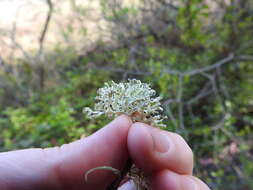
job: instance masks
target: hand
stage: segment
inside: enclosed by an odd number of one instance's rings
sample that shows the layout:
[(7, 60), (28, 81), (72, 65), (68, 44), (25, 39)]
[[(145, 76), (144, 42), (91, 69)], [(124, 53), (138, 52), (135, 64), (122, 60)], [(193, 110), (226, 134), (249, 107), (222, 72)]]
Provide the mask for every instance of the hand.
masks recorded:
[[(86, 172), (93, 168), (101, 166), (109, 166), (119, 169), (123, 168), (128, 157), (131, 156), (133, 162), (145, 172), (149, 178), (153, 190), (208, 190), (209, 188), (200, 180), (192, 176), (193, 162), (193, 155), (191, 150), (182, 137), (174, 133), (164, 131), (139, 123), (132, 124), (131, 120), (126, 116), (120, 116), (103, 128), (92, 135), (83, 139), (59, 147), (43, 149), (29, 149), (0, 153), (0, 190), (44, 190), (48, 189), (57, 190), (62, 190), (66, 189), (71, 190), (104, 190), (116, 177), (113, 173), (107, 170), (98, 170), (91, 173), (88, 177), (88, 182), (86, 182), (84, 177)], [(123, 190), (133, 190), (132, 183), (127, 182), (118, 189)]]

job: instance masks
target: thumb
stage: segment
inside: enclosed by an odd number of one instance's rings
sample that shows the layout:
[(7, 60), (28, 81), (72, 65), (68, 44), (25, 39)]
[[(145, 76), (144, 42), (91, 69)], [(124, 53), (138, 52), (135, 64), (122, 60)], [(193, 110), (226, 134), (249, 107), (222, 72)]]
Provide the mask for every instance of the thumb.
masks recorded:
[(115, 176), (109, 171), (98, 170), (91, 173), (88, 177), (88, 181), (86, 182), (84, 177), (86, 172), (93, 168), (101, 166), (108, 166), (119, 169), (122, 169), (128, 157), (127, 144), (127, 137), (129, 128), (132, 123), (128, 117), (123, 115), (117, 118), (106, 126), (89, 137), (59, 147), (44, 149), (31, 149), (0, 153), (0, 189), (68, 189), (79, 190), (77, 189), (96, 190), (103, 189), (112, 182)]

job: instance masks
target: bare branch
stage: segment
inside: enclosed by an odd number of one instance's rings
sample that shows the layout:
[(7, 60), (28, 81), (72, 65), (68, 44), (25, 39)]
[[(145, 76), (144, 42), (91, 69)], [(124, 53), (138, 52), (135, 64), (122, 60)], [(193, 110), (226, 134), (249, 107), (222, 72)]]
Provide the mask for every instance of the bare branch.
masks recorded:
[(212, 85), (212, 87), (213, 91), (219, 102), (222, 106), (223, 112), (225, 112), (226, 108), (222, 100), (222, 98), (219, 92), (216, 82), (215, 76), (208, 74), (204, 72), (203, 73), (199, 73), (202, 75), (208, 79), (209, 79)]
[(165, 68), (164, 67), (163, 72), (170, 74), (176, 75), (180, 75), (182, 72), (181, 71), (172, 69)]
[(165, 109), (170, 119), (175, 127), (177, 126), (177, 121), (171, 110), (170, 105), (171, 104), (166, 104), (166, 105)]
[(225, 64), (231, 61), (235, 58), (234, 54), (230, 54), (229, 56), (209, 66), (202, 68), (190, 71), (183, 73), (183, 75), (188, 76), (189, 76), (201, 73), (207, 72), (223, 65), (224, 64)]
[(192, 126), (192, 128), (194, 123), (193, 122), (195, 118), (195, 116), (193, 112), (191, 104), (187, 104), (187, 109), (190, 115)]
[(38, 55), (40, 56), (43, 50), (43, 47), (45, 38), (48, 28), (52, 15), (53, 9), (53, 5), (51, 0), (47, 0), (47, 3), (49, 8), (46, 19), (41, 35), (39, 39), (39, 48)]
[(179, 82), (178, 85), (177, 100), (179, 105), (178, 108), (179, 125), (179, 127), (184, 128), (184, 120), (183, 105), (184, 107), (182, 98), (183, 92), (183, 75), (180, 74), (178, 78)]
[(253, 55), (243, 55), (236, 57), (236, 59), (248, 61), (253, 61)]
[(213, 91), (209, 89), (211, 84), (209, 80), (205, 85), (199, 92), (199, 93), (188, 101), (187, 104), (192, 104), (200, 99), (205, 97), (213, 92)]

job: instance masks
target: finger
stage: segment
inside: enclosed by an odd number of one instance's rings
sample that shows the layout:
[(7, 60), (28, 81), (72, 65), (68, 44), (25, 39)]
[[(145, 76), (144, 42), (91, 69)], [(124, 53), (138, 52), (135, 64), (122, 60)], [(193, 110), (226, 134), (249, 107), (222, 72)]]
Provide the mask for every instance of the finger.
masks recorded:
[(148, 174), (157, 171), (165, 169), (171, 170), (180, 174), (192, 174), (193, 166), (193, 155), (191, 149), (183, 139), (182, 137), (174, 133), (164, 131), (147, 125), (142, 123), (136, 123), (131, 126), (129, 131), (128, 138), (128, 146), (129, 152), (132, 158), (134, 163), (145, 172)]
[(32, 149), (9, 152), (0, 154), (0, 187), (13, 187), (10, 189), (30, 189), (49, 189), (94, 189), (92, 190), (103, 189), (116, 177), (108, 170), (95, 171), (88, 176), (88, 182), (85, 182), (84, 176), (87, 171), (93, 168), (101, 166), (110, 166), (114, 168), (121, 169), (124, 165), (128, 157), (127, 144), (127, 136), (129, 128), (133, 122), (126, 116), (120, 116), (109, 124), (89, 137), (77, 141), (57, 148), (39, 149)]
[(152, 190), (210, 190), (206, 184), (199, 179), (195, 177), (188, 175), (181, 175), (171, 171), (167, 170), (163, 170), (163, 171), (156, 173), (154, 176), (150, 177), (150, 181), (151, 187)]
[(131, 180), (128, 181), (118, 188), (118, 190), (137, 190), (137, 189), (133, 181)]

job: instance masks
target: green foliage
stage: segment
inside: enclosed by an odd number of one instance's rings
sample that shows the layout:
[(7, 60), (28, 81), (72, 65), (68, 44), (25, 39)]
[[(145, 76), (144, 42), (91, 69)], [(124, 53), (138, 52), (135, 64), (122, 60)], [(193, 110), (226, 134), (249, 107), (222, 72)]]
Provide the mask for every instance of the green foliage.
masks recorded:
[(45, 102), (41, 101), (37, 106), (35, 102), (30, 108), (8, 109), (5, 113), (9, 118), (9, 124), (13, 128), (6, 128), (2, 129), (4, 138), (4, 149), (8, 150), (14, 147), (16, 148), (25, 148), (34, 146), (38, 146), (45, 147), (64, 143), (68, 139), (79, 136), (85, 131), (82, 128), (76, 129), (74, 128), (78, 126), (78, 122), (73, 117), (74, 111), (65, 99), (60, 99), (56, 106), (51, 106)]
[(43, 94), (37, 94), (32, 97), (28, 105), (20, 107), (10, 107), (2, 111), (2, 116), (0, 120), (0, 129), (2, 132), (0, 136), (2, 148), (0, 149), (3, 151), (20, 148), (37, 147), (44, 147), (60, 145), (74, 140), (91, 133), (104, 125), (109, 121), (103, 118), (99, 121), (91, 121), (86, 118), (82, 112), (83, 107), (93, 105), (93, 96), (95, 95), (97, 88), (101, 86), (107, 79), (107, 74), (105, 73), (92, 71), (81, 74), (74, 72), (66, 72), (67, 83), (53, 90), (51, 90)]

